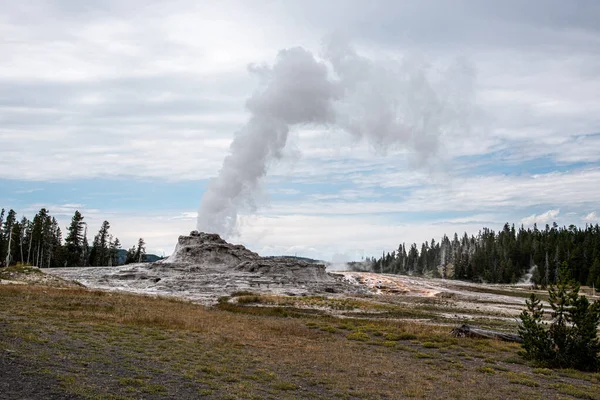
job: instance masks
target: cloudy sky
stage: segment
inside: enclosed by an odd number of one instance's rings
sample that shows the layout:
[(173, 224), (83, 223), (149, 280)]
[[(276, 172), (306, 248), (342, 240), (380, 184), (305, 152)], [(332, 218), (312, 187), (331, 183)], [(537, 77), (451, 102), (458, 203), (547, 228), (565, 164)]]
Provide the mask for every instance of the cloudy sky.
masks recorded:
[(441, 135), (434, 152), (422, 163), (409, 145), (379, 146), (332, 125), (294, 125), (280, 159), (270, 163), (254, 205), (239, 212), (238, 237), (231, 239), (264, 254), (295, 254), (329, 260), (353, 259), (380, 254), (404, 242), (419, 242), (457, 231), (475, 233), (484, 225), (497, 230), (505, 223), (579, 225), (600, 222), (600, 24), (600, 1), (584, 1), (368, 1), (356, 0), (303, 1), (94, 1), (58, 0), (0, 1), (0, 204), (30, 218), (43, 206), (66, 227), (75, 209), (80, 209), (94, 234), (105, 219), (111, 222), (112, 232), (128, 247), (143, 236), (151, 253), (170, 254), (178, 236), (196, 228), (196, 214), (210, 178), (218, 174), (233, 138), (250, 117), (246, 102), (260, 84), (247, 65), (273, 65), (280, 50), (300, 46), (323, 62), (323, 42), (337, 37), (377, 65), (411, 65), (424, 70), (429, 78), (457, 63), (469, 70), (469, 82), (454, 81), (460, 93), (468, 93), (468, 117), (461, 121), (461, 131)]

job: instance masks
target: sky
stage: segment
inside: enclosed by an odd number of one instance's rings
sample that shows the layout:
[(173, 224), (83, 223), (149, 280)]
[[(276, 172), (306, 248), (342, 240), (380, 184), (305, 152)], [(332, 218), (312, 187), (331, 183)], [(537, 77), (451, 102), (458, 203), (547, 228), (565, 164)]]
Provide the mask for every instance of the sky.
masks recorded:
[[(265, 255), (299, 255), (330, 261), (358, 260), (397, 248), (399, 243), (421, 242), (456, 232), (475, 234), (484, 226), (498, 230), (507, 222), (526, 226), (551, 224), (583, 226), (600, 222), (600, 11), (600, 2), (594, 0), (468, 1), (334, 0), (324, 1), (118, 1), (34, 0), (19, 2), (0, 0), (0, 193), (0, 206), (31, 218), (45, 206), (65, 230), (75, 210), (82, 212), (92, 237), (105, 219), (111, 223), (111, 232), (128, 248), (143, 236), (149, 253), (170, 255), (179, 236), (195, 229), (198, 208), (211, 178), (218, 176), (232, 141), (252, 116), (248, 101), (261, 85), (254, 70), (275, 65), (280, 50), (301, 47), (327, 66), (334, 80), (336, 73), (325, 56), (324, 43), (335, 37), (392, 75), (394, 65), (409, 65), (434, 80), (454, 65), (466, 66), (469, 81), (449, 79), (461, 94), (467, 93), (467, 116), (452, 133), (442, 132), (433, 151), (423, 160), (400, 140), (383, 147), (336, 124), (293, 124), (281, 156), (270, 161), (253, 197), (237, 216), (237, 234), (228, 239)], [(403, 96), (383, 80), (380, 89), (389, 92), (392, 100)]]

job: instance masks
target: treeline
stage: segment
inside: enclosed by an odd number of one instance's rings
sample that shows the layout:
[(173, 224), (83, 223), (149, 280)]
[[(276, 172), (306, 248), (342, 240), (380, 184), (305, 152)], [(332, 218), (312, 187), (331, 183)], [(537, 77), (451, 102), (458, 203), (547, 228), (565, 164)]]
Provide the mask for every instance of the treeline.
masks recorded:
[(66, 229), (66, 236), (63, 242), (63, 233), (56, 219), (52, 217), (47, 209), (43, 208), (30, 220), (25, 217), (17, 218), (17, 213), (11, 209), (6, 213), (4, 208), (0, 212), (0, 266), (19, 264), (33, 265), (41, 268), (56, 267), (113, 266), (135, 262), (146, 262), (145, 242), (141, 237), (137, 244), (128, 250), (124, 258), (121, 249), (121, 242), (109, 232), (110, 226), (109, 221), (104, 221), (99, 231), (94, 237), (91, 246), (88, 240), (88, 228), (80, 211), (75, 211), (70, 224)]
[(494, 283), (516, 283), (530, 272), (532, 283), (543, 285), (555, 283), (558, 277), (559, 267), (565, 263), (571, 274), (580, 284), (600, 287), (600, 226), (587, 224), (585, 230), (572, 225), (568, 227), (560, 227), (555, 223), (540, 231), (535, 224), (533, 228), (525, 229), (521, 226), (518, 230), (506, 223), (501, 231), (497, 232), (484, 227), (477, 236), (464, 234), (460, 237), (456, 232), (451, 240), (446, 234), (438, 243), (433, 239), (418, 246), (414, 243), (408, 247), (404, 244), (400, 244), (397, 250), (383, 254), (381, 258), (368, 259), (373, 271), (382, 273), (420, 275)]

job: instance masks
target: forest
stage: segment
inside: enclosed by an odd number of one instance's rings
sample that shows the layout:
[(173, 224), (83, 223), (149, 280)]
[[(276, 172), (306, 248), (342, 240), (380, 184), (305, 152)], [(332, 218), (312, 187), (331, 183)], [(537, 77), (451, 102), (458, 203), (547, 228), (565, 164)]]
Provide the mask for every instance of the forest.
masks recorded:
[(600, 225), (586, 225), (585, 230), (575, 226), (559, 227), (555, 222), (541, 230), (535, 225), (531, 228), (526, 229), (522, 226), (517, 230), (506, 222), (501, 231), (496, 232), (488, 228), (482, 228), (476, 236), (465, 233), (460, 237), (456, 232), (451, 239), (445, 234), (438, 243), (434, 239), (421, 244), (420, 250), (415, 242), (408, 247), (404, 243), (399, 245), (397, 250), (383, 254), (380, 258), (368, 259), (372, 271), (380, 273), (417, 275), (491, 283), (515, 283), (531, 272), (531, 282), (543, 286), (555, 283), (561, 266), (568, 268), (572, 277), (582, 284), (596, 287), (600, 287)]
[(120, 241), (110, 233), (110, 224), (107, 220), (103, 222), (100, 229), (94, 237), (90, 246), (88, 238), (88, 228), (83, 216), (79, 211), (75, 211), (70, 223), (66, 230), (66, 236), (63, 241), (63, 233), (55, 217), (52, 217), (47, 209), (42, 207), (31, 220), (24, 216), (18, 219), (16, 212), (12, 209), (6, 212), (4, 208), (0, 211), (0, 266), (5, 266), (17, 264), (33, 265), (42, 268), (100, 266), (113, 266), (135, 262), (145, 262), (147, 258), (144, 239), (140, 238), (137, 244), (126, 251), (122, 250)]

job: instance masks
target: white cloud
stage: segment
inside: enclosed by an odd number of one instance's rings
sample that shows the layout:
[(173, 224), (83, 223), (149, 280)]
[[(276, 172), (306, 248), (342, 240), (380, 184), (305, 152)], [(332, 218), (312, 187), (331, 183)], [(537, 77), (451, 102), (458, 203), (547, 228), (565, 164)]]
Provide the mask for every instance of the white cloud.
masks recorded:
[(537, 215), (533, 214), (529, 216), (524, 218), (520, 221), (523, 225), (527, 226), (531, 226), (534, 224), (538, 224), (543, 225), (551, 222), (556, 221), (556, 219), (560, 213), (560, 209), (553, 209), (555, 210), (550, 210), (542, 214)]
[(600, 221), (600, 216), (594, 211), (593, 211), (583, 217), (582, 220), (586, 223), (599, 223)]
[[(477, 70), (478, 107), (483, 110), (482, 118), (471, 127), (472, 135), (442, 144), (449, 158), (505, 150), (517, 161), (546, 155), (560, 162), (598, 162), (597, 137), (581, 136), (600, 132), (599, 101), (600, 82), (598, 78), (600, 33), (589, 21), (589, 12), (575, 10), (566, 4), (544, 4), (544, 9), (556, 19), (541, 19), (531, 11), (520, 13), (505, 9), (505, 19), (496, 15), (497, 6), (467, 7), (461, 3), (450, 8), (385, 1), (366, 7), (360, 2), (331, 2), (325, 7), (317, 2), (293, 2), (253, 5), (238, 0), (199, 5), (193, 1), (113, 3), (101, 1), (85, 13), (73, 2), (58, 3), (33, 1), (26, 6), (11, 2), (0, 19), (0, 34), (11, 39), (0, 46), (6, 61), (0, 67), (0, 120), (3, 124), (0, 140), (4, 153), (0, 161), (0, 177), (15, 179), (77, 179), (104, 175), (170, 179), (203, 179), (216, 174), (233, 134), (245, 121), (244, 102), (254, 86), (245, 68), (249, 62), (270, 62), (279, 48), (302, 45), (317, 51), (322, 37), (338, 30), (379, 57), (401, 57), (411, 51), (442, 64), (457, 54), (466, 54)], [(325, 158), (341, 160), (357, 147), (349, 144), (348, 135), (320, 131), (312, 146), (301, 139), (297, 147), (317, 164)], [(452, 29), (433, 26), (418, 34), (432, 21), (447, 23)], [(378, 31), (371, 28), (380, 22), (395, 20)], [(533, 53), (526, 43), (537, 48)], [(46, 168), (31, 168), (32, 163)], [(222, 141), (215, 147), (212, 140)]]

